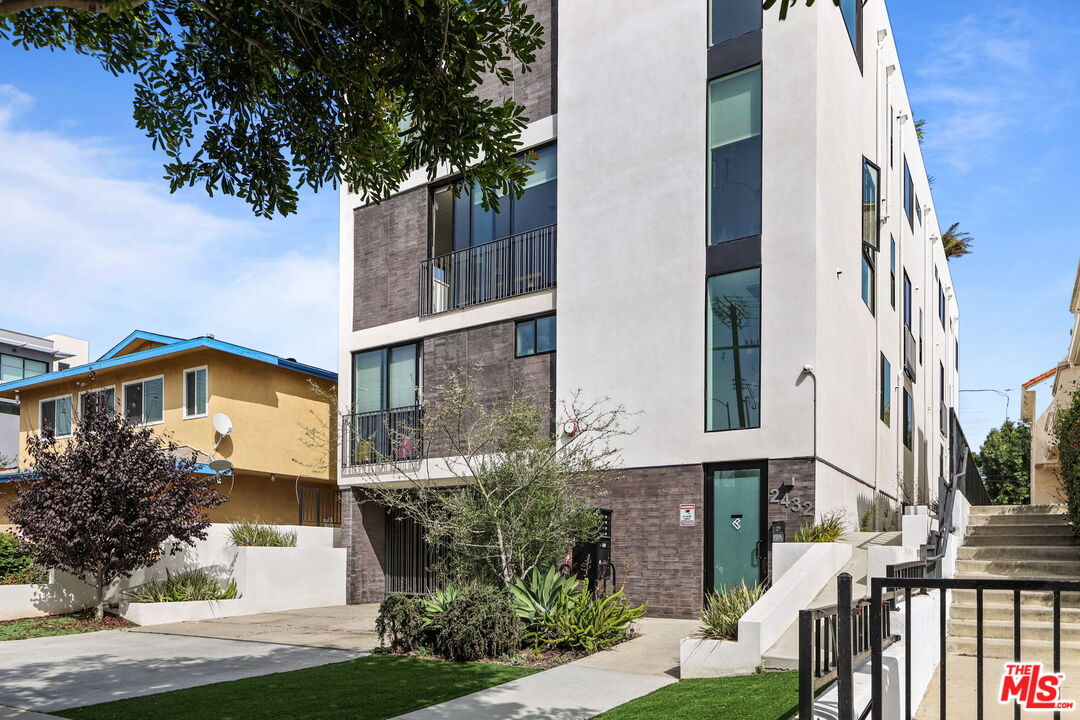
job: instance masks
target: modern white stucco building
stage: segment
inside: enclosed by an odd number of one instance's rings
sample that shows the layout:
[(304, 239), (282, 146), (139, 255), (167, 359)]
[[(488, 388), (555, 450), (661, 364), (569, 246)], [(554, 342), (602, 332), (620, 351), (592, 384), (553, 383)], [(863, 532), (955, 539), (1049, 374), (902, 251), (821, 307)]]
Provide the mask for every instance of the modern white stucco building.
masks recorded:
[[(637, 431), (622, 445), (623, 477), (600, 502), (612, 511), (612, 561), (632, 600), (648, 600), (653, 615), (688, 616), (700, 608), (705, 592), (729, 582), (766, 576), (770, 540), (834, 509), (845, 512), (849, 526), (888, 524), (901, 505), (932, 501), (947, 470), (949, 416), (957, 401), (958, 308), (884, 1), (794, 7), (783, 22), (757, 0), (595, 0), (579, 4), (539, 0), (529, 3), (549, 34), (535, 68), (509, 88), (486, 84), (482, 92), (518, 99), (531, 121), (521, 148), (538, 152), (537, 171), (524, 195), (496, 217), (448, 191), (452, 175), (430, 184), (421, 172), (378, 205), (341, 193), (341, 396), (368, 426), (421, 411), (425, 397), (454, 371), (469, 371), (493, 403), (524, 387), (546, 402), (566, 399), (578, 388), (588, 397), (609, 397), (637, 412)], [(400, 540), (386, 528), (385, 512), (352, 491), (388, 478), (352, 449), (342, 453), (351, 600), (376, 600), (398, 573), (386, 549)]]

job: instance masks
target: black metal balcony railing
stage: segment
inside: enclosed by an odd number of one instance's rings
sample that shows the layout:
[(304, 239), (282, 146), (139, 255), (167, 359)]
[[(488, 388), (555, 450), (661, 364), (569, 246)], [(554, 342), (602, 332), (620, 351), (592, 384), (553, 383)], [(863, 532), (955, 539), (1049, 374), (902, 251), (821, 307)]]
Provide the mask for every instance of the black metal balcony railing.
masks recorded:
[(552, 288), (556, 283), (556, 225), (551, 225), (429, 259), (421, 263), (419, 278), (419, 316), (423, 317)]
[(342, 437), (342, 466), (346, 468), (366, 465), (413, 461), (423, 458), (423, 446), (421, 429), (422, 419), (422, 406), (412, 406), (348, 415), (343, 418)]
[(917, 350), (917, 344), (910, 328), (905, 326), (904, 331), (904, 372), (912, 382), (916, 382)]

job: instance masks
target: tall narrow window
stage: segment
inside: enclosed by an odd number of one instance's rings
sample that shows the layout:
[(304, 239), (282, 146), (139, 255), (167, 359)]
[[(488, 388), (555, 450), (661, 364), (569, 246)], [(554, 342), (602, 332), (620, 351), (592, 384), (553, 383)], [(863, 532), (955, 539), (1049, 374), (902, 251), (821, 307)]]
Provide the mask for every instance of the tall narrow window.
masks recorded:
[(903, 164), (903, 203), (904, 211), (909, 223), (909, 227), (914, 230), (914, 191), (912, 178), (906, 157)]
[(71, 396), (63, 396), (40, 401), (40, 432), (43, 437), (52, 438), (69, 437), (72, 433), (72, 401)]
[(903, 273), (903, 323), (910, 331), (912, 328), (912, 287), (911, 282), (905, 269)]
[(124, 399), (124, 417), (131, 423), (137, 425), (153, 424), (163, 421), (163, 377), (157, 377), (123, 385)]
[(706, 431), (760, 427), (760, 351), (761, 301), (760, 269), (756, 268), (707, 278), (707, 286)]
[(116, 410), (115, 403), (115, 391), (113, 387), (109, 387), (86, 391), (81, 393), (79, 407), (80, 418), (86, 418), (90, 415), (101, 410), (110, 416), (114, 415)]
[(939, 362), (939, 411), (940, 417), (939, 430), (943, 435), (947, 433), (947, 411), (946, 394), (945, 371), (943, 362)]
[(716, 244), (761, 234), (761, 67), (756, 66), (713, 81), (709, 86), (710, 191), (708, 196), (709, 244)]
[(938, 314), (941, 327), (945, 330), (946, 324), (946, 300), (942, 282), (941, 282), (940, 277), (937, 282), (938, 300)]
[(903, 443), (909, 450), (913, 448), (914, 428), (914, 414), (913, 399), (906, 389), (903, 392), (904, 407), (903, 405)]
[(893, 106), (889, 105), (888, 124), (889, 162), (890, 169), (894, 166), (894, 130), (896, 122), (895, 112)]
[(887, 426), (891, 426), (891, 410), (892, 386), (891, 365), (884, 355), (880, 354), (880, 419)]
[(184, 419), (203, 417), (207, 415), (207, 406), (208, 394), (207, 377), (208, 371), (206, 367), (185, 370), (184, 375)]
[(860, 53), (860, 39), (859, 35), (861, 23), (862, 0), (840, 0), (839, 5), (847, 33), (853, 49), (859, 58)]
[(896, 241), (890, 233), (890, 300), (892, 308), (896, 309), (896, 293), (897, 289), (896, 274)]
[(417, 395), (418, 387), (418, 344), (409, 344), (357, 353), (353, 357), (353, 413), (365, 413), (414, 406), (418, 404)]
[(919, 309), (918, 336), (918, 361), (921, 366), (923, 363), (924, 329), (924, 312), (922, 308)]
[(864, 158), (862, 172), (862, 271), (861, 280), (862, 298), (872, 314), (876, 312), (876, 262), (879, 245), (880, 221), (879, 185), (880, 171), (876, 166)]
[(762, 28), (762, 2), (758, 0), (710, 0), (709, 5), (710, 45), (715, 45), (740, 36), (758, 29)]

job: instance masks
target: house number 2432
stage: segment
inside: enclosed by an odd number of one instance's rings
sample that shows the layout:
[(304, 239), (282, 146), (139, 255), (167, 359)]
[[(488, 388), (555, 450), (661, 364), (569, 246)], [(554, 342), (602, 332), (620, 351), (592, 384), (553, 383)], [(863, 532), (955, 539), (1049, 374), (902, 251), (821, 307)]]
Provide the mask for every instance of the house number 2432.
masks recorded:
[(813, 503), (808, 501), (803, 503), (799, 497), (793, 497), (787, 493), (780, 497), (780, 491), (777, 487), (769, 491), (769, 500), (770, 504), (781, 504), (793, 513), (808, 517), (813, 516)]

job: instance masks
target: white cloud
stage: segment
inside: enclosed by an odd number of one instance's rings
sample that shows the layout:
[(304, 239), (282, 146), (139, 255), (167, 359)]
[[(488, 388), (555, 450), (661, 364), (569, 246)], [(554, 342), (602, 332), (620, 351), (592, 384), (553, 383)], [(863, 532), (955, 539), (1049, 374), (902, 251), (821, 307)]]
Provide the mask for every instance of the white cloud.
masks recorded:
[(57, 332), (90, 338), (93, 352), (102, 351), (135, 327), (184, 337), (212, 332), (219, 338), (331, 368), (336, 367), (336, 236), (305, 243), (303, 253), (278, 237), (281, 227), (293, 227), (297, 221), (260, 221), (253, 217), (233, 218), (214, 212), (180, 194), (171, 196), (161, 177), (132, 177), (136, 165), (126, 151), (100, 138), (73, 137), (30, 127), (33, 98), (9, 85), (0, 85), (0, 272), (5, 284), (0, 305), (0, 326), (35, 333)]

